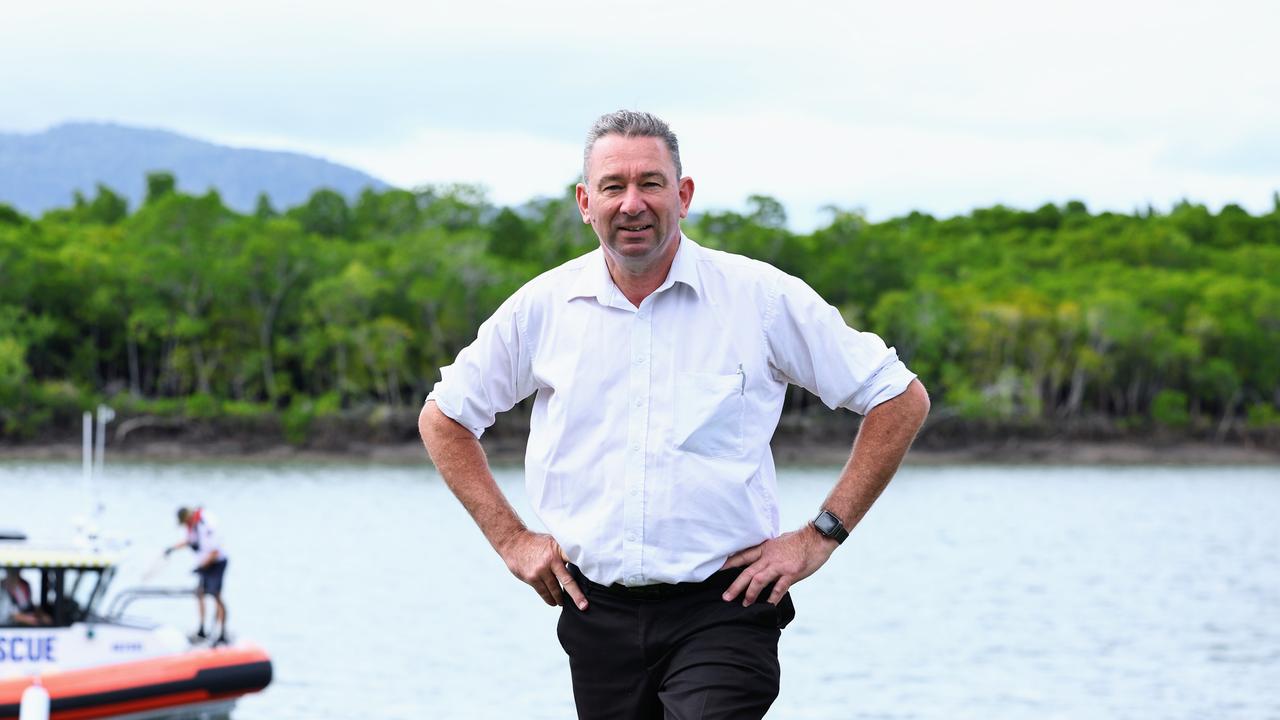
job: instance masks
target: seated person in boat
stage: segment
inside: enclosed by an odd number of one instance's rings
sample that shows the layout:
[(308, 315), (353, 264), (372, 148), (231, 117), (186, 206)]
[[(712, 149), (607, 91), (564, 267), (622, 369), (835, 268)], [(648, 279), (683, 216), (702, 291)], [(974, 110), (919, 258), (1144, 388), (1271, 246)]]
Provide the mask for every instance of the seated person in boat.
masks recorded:
[(52, 624), (49, 614), (34, 605), (34, 596), (30, 585), (15, 568), (7, 568), (3, 579), (0, 584), (4, 591), (4, 596), (13, 607), (5, 623), (10, 625), (39, 626)]

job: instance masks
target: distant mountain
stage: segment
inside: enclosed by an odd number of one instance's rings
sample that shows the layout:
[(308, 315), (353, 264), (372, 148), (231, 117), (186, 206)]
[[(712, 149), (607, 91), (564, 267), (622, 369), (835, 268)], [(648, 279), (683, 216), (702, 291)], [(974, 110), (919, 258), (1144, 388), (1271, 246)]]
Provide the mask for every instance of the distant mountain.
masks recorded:
[(199, 194), (215, 188), (227, 206), (246, 213), (254, 208), (259, 193), (266, 192), (277, 211), (301, 203), (316, 189), (329, 188), (353, 199), (363, 188), (386, 189), (387, 184), (358, 170), (299, 153), (232, 148), (165, 131), (99, 123), (67, 123), (36, 134), (0, 133), (0, 201), (34, 217), (51, 208), (71, 206), (76, 189), (91, 199), (99, 182), (128, 198), (131, 210), (139, 207), (145, 195), (145, 174), (160, 170), (174, 173), (180, 191)]

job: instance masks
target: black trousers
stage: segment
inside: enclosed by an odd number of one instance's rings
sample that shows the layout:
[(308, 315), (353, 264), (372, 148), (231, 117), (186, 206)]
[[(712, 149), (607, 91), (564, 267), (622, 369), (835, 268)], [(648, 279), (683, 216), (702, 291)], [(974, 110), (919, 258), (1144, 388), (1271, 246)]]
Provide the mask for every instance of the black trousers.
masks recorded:
[[(761, 599), (744, 609), (740, 598), (729, 603), (720, 598), (741, 569), (718, 572), (706, 581), (637, 592), (590, 583), (573, 565), (569, 569), (588, 597), (588, 610), (581, 611), (569, 601), (563, 606), (556, 634), (569, 658), (575, 699), (579, 720), (748, 720), (762, 718), (778, 695), (780, 675), (777, 647), (781, 629), (795, 616), (789, 592), (776, 607)], [(771, 587), (760, 595), (765, 599)]]

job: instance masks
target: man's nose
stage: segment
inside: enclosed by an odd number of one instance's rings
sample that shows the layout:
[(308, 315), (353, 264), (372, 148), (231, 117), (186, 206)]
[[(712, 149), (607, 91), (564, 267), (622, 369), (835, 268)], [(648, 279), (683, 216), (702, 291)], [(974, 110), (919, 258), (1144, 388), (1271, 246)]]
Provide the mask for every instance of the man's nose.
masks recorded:
[(619, 209), (620, 212), (627, 215), (637, 215), (643, 212), (646, 207), (642, 195), (637, 187), (633, 185), (629, 185), (624, 192)]

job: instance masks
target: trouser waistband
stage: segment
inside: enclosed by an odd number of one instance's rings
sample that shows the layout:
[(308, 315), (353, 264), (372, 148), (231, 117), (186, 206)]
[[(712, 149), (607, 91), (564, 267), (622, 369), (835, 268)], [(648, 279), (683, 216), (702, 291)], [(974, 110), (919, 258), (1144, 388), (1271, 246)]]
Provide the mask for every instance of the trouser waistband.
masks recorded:
[(741, 572), (742, 568), (736, 568), (717, 571), (705, 580), (697, 582), (664, 583), (636, 586), (626, 586), (618, 583), (607, 585), (596, 583), (586, 578), (577, 566), (569, 563), (568, 568), (579, 585), (589, 589), (593, 592), (599, 592), (618, 597), (636, 600), (660, 600), (682, 596), (701, 591), (714, 590), (722, 593)]

